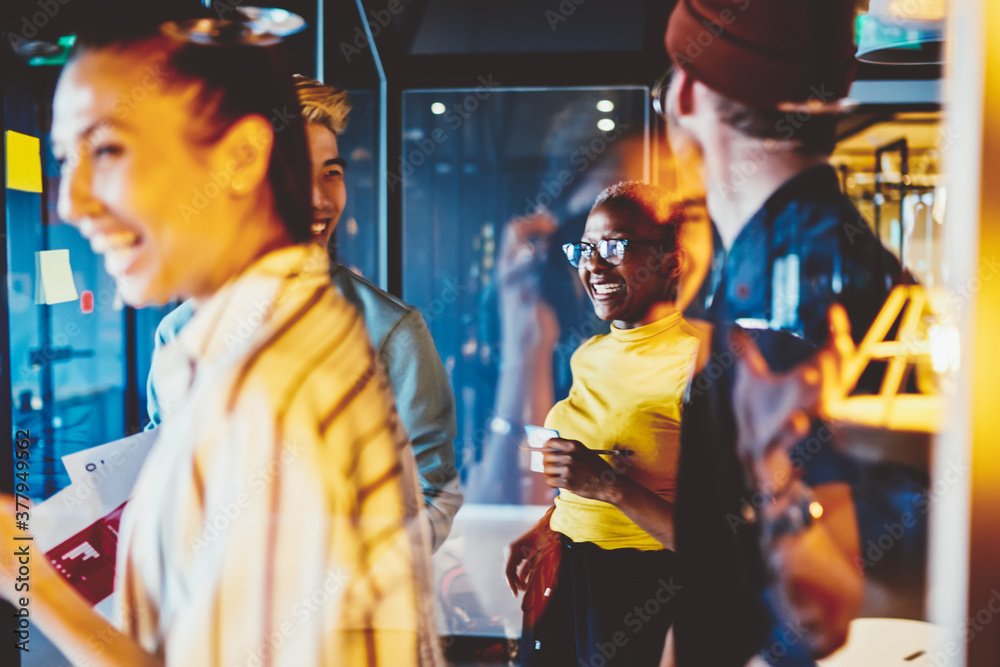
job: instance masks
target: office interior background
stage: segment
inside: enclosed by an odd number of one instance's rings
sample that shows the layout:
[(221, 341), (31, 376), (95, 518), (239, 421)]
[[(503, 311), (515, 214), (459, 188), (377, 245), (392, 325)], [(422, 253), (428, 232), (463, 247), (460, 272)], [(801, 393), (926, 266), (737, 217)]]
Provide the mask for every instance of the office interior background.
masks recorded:
[[(683, 179), (666, 144), (666, 128), (649, 103), (651, 87), (669, 65), (663, 46), (663, 29), (674, 3), (649, 0), (281, 0), (272, 4), (304, 18), (306, 28), (286, 38), (296, 71), (348, 89), (353, 107), (339, 150), (347, 160), (347, 205), (335, 235), (337, 261), (421, 310), (447, 370), (456, 401), (459, 434), (455, 443), (466, 499), (448, 541), (435, 556), (435, 590), (441, 632), (453, 664), (506, 664), (516, 656), (521, 610), (502, 581), (503, 547), (537, 520), (552, 496), (528, 475), (500, 495), (480, 494), (474, 486), (487, 442), (509, 431), (502, 363), (527, 366), (533, 359), (512, 359), (503, 346), (504, 249), (511, 221), (545, 207), (564, 225), (557, 234), (571, 240), (598, 191), (619, 180), (640, 179), (675, 188)], [(885, 49), (873, 42), (849, 97), (857, 104), (840, 121), (834, 163), (845, 191), (886, 246), (925, 287), (958, 295), (950, 325), (957, 358), (945, 389), (946, 419), (912, 458), (926, 472), (933, 494), (930, 537), (922, 577), (899, 586), (872, 587), (865, 600), (867, 614), (934, 623), (961, 644), (951, 664), (996, 665), (1000, 657), (1000, 622), (982, 623), (990, 599), (1000, 588), (1000, 451), (995, 435), (1000, 422), (993, 377), (1000, 366), (993, 338), (1000, 323), (1000, 290), (995, 257), (1000, 241), (1000, 131), (1000, 46), (986, 38), (1000, 27), (1000, 5), (990, 0), (955, 0), (915, 4), (936, 10), (910, 44)], [(1, 420), (7, 432), (32, 431), (30, 496), (40, 503), (70, 484), (60, 457), (134, 433), (146, 424), (146, 385), (156, 325), (175, 304), (137, 310), (123, 305), (101, 260), (74, 228), (60, 222), (55, 206), (60, 177), (48, 143), (52, 93), (76, 27), (99, 0), (6, 1), (0, 60), (5, 146), (3, 301), (0, 310), (0, 382), (11, 398)], [(567, 395), (569, 356), (587, 336), (604, 331), (572, 289), (572, 274), (541, 260), (542, 271), (525, 279), (556, 285), (560, 333), (551, 368), (554, 401)], [(38, 140), (42, 175), (37, 187), (12, 182), (11, 157), (21, 136)], [(68, 662), (42, 640), (32, 652), (19, 655), (3, 642), (4, 664), (60, 665)], [(73, 300), (46, 304), (44, 272), (69, 272), (77, 294)], [(886, 27), (858, 0), (857, 38), (875, 40)], [(40, 252), (66, 250), (66, 259), (48, 266)], [(241, 3), (222, 0), (212, 6), (222, 17)], [(6, 456), (0, 469), (8, 491), (13, 465)], [(542, 242), (532, 250), (544, 259), (554, 248)], [(978, 617), (982, 631), (958, 637)], [(181, 6), (199, 0), (163, 0)]]

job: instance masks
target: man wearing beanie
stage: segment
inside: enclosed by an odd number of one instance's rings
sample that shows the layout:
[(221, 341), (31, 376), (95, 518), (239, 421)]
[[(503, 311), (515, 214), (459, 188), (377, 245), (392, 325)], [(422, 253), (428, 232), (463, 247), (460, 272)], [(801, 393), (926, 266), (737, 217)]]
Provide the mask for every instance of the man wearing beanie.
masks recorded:
[[(922, 485), (896, 469), (873, 471), (838, 453), (826, 428), (818, 423), (797, 446), (751, 462), (737, 457), (737, 429), (733, 409), (734, 377), (729, 332), (734, 324), (748, 327), (772, 369), (787, 370), (809, 358), (828, 338), (827, 312), (834, 303), (844, 305), (856, 342), (864, 336), (901, 272), (897, 261), (884, 249), (846, 197), (828, 160), (835, 143), (835, 122), (854, 76), (853, 0), (677, 0), (664, 40), (675, 67), (668, 85), (657, 94), (675, 152), (692, 147), (701, 157), (708, 207), (728, 253), (711, 305), (702, 313), (712, 326), (712, 359), (724, 360), (695, 379), (684, 421), (676, 512), (677, 550), (684, 589), (679, 598), (671, 648), (678, 666), (741, 667), (752, 658), (779, 665), (810, 665), (845, 642), (848, 623), (860, 607), (863, 585), (858, 546), (871, 534), (880, 536), (883, 516), (898, 522), (907, 494), (919, 494)], [(884, 566), (908, 565), (926, 537), (924, 525), (908, 530)], [(802, 472), (786, 485), (774, 484), (788, 469)], [(819, 502), (823, 517), (812, 521), (809, 510)], [(745, 501), (756, 493), (767, 501), (754, 507)]]

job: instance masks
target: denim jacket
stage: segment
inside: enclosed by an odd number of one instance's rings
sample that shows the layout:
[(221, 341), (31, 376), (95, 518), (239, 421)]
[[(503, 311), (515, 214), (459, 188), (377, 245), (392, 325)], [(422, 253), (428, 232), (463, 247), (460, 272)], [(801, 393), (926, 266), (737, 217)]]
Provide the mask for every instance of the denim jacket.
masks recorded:
[[(446, 371), (419, 310), (390, 295), (348, 269), (334, 263), (331, 268), (332, 281), (348, 301), (356, 307), (364, 319), (375, 351), (392, 386), (400, 419), (410, 438), (419, 469), (421, 485), (431, 523), (435, 550), (444, 542), (463, 499), (455, 458), (454, 441), (457, 431), (454, 398)], [(187, 301), (163, 318), (156, 329), (153, 368), (157, 351), (176, 336), (193, 315), (192, 302)], [(161, 413), (169, 414), (168, 406), (161, 406), (157, 398), (153, 372), (147, 380), (147, 408), (150, 419), (147, 429), (155, 428), (161, 421)]]
[(739, 232), (726, 257), (725, 249), (717, 248), (724, 261), (713, 262), (714, 272), (705, 281), (715, 287), (701, 303), (693, 304), (686, 315), (721, 323), (735, 323), (745, 327), (786, 331), (818, 347), (827, 342), (827, 312), (833, 303), (842, 303), (849, 314), (854, 339), (859, 342), (875, 319), (893, 284), (902, 280), (900, 265), (875, 237), (864, 218), (841, 192), (834, 168), (824, 165), (805, 170), (779, 188)]

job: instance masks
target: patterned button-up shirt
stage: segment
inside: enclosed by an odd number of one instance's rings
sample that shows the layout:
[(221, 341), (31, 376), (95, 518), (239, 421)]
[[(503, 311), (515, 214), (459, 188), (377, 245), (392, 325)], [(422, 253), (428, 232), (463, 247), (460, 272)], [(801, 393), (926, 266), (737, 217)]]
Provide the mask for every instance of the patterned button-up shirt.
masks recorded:
[(145, 463), (122, 522), (116, 586), (123, 629), (170, 665), (440, 665), (430, 600), (429, 540), (412, 452), (393, 408), (392, 395), (358, 315), (330, 283), (326, 253), (316, 247), (294, 246), (268, 254), (206, 301), (176, 339), (163, 349), (154, 372), (163, 400), (177, 406)]

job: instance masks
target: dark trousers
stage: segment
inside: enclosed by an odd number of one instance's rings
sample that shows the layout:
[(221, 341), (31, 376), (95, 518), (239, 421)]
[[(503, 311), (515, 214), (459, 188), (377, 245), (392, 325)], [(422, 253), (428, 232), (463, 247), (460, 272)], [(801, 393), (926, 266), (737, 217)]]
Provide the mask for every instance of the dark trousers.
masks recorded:
[(633, 549), (604, 550), (591, 543), (576, 543), (561, 535), (561, 541), (542, 555), (529, 581), (523, 605), (522, 664), (527, 667), (656, 667), (659, 663), (666, 635), (674, 616), (673, 600), (681, 587), (676, 575), (675, 552), (668, 550), (644, 551)]

